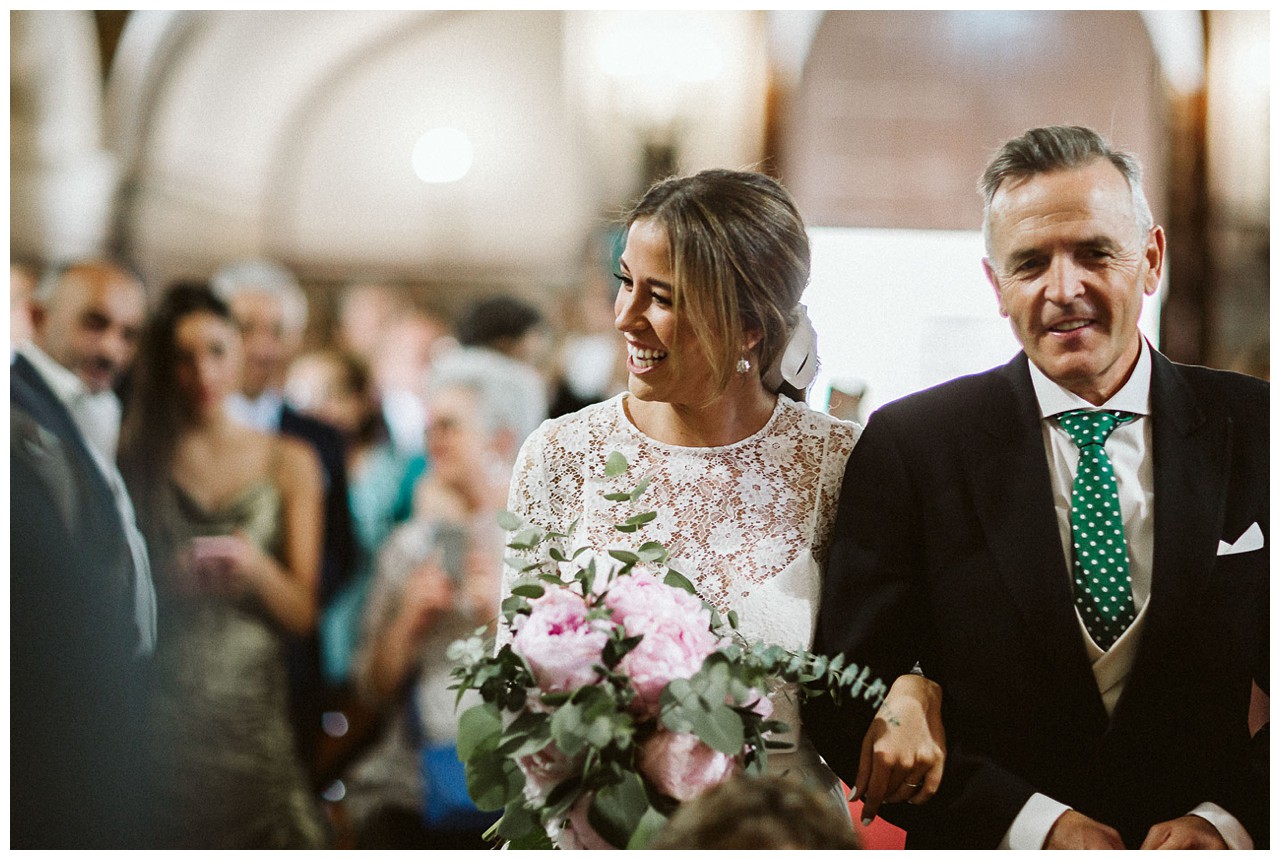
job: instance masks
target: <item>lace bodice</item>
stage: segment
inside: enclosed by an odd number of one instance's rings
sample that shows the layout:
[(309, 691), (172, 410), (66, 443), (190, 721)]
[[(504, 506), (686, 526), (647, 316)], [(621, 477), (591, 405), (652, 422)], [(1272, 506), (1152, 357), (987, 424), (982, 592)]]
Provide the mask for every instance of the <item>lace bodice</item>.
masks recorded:
[[(745, 635), (793, 648), (807, 648), (811, 641), (820, 583), (846, 461), (861, 429), (780, 396), (766, 426), (748, 438), (724, 447), (692, 448), (664, 444), (646, 437), (626, 418), (622, 395), (545, 424), (523, 445), (509, 501), (510, 509), (545, 531), (563, 531), (578, 520), (566, 550), (586, 546), (603, 555), (607, 549), (635, 549), (647, 541), (661, 541), (670, 553), (669, 565), (690, 578), (703, 598), (723, 611), (737, 609)], [(631, 534), (613, 527), (635, 513), (654, 510), (658, 517)], [(631, 465), (623, 475), (605, 478), (605, 461), (611, 451), (621, 452)], [(651, 482), (637, 502), (606, 500), (603, 495), (631, 490), (645, 477)], [(509, 567), (504, 574), (504, 593), (508, 592), (516, 575)]]

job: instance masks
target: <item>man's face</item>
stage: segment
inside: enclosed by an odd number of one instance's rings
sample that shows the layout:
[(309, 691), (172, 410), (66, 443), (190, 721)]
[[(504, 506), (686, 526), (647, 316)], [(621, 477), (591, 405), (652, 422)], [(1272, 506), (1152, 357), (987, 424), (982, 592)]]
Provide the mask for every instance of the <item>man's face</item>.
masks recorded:
[(244, 359), (241, 390), (248, 397), (257, 397), (269, 388), (277, 388), (282, 385), (285, 369), (300, 345), (300, 332), (291, 331), (286, 324), (283, 302), (275, 295), (254, 290), (245, 290), (234, 295), (229, 303), (233, 314), (240, 326), (243, 342), (243, 355)]
[(98, 393), (112, 388), (133, 360), (146, 312), (146, 302), (143, 287), (133, 276), (112, 266), (96, 264), (69, 268), (51, 301), (36, 310), (35, 316), (35, 343), (58, 363), (75, 373), (92, 393)]
[(1013, 330), (1031, 361), (1050, 379), (1095, 405), (1105, 402), (1124, 385), (1136, 361), (1141, 343), (1137, 324), (1145, 295), (1153, 294), (1159, 285), (1165, 238), (1159, 226), (1142, 235), (1127, 181), (1115, 166), (1103, 158), (1084, 167), (1042, 174), (1002, 184), (992, 199), (989, 218), (990, 257), (984, 260), (984, 269), (995, 290), (1002, 316), (1009, 317)]

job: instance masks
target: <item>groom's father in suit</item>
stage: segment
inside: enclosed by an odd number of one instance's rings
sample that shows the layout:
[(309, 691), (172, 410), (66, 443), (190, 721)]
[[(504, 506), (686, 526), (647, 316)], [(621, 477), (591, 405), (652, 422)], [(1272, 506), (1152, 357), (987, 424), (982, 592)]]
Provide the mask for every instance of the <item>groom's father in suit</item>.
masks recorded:
[[(918, 666), (941, 685), (949, 754), (939, 794), (926, 804), (885, 810), (907, 830), (912, 847), (1247, 847), (1267, 844), (1267, 730), (1251, 739), (1247, 722), (1252, 682), (1268, 686), (1269, 387), (1255, 378), (1172, 363), (1150, 346), (1136, 326), (1145, 296), (1155, 293), (1161, 277), (1166, 236), (1151, 220), (1136, 161), (1084, 127), (1033, 129), (1002, 147), (982, 177), (987, 277), (1024, 350), (1010, 364), (906, 397), (874, 413), (849, 461), (823, 595), (816, 648), (870, 664), (886, 678)], [(851, 785), (867, 715), (820, 704), (807, 710), (806, 723), (822, 752)]]
[(130, 359), (146, 305), (141, 283), (127, 270), (102, 260), (60, 269), (47, 279), (34, 312), (35, 341), (22, 344), (11, 357), (10, 564), (10, 837), (14, 848), (137, 847), (144, 844), (143, 702), (146, 662), (155, 642), (155, 606), (146, 548), (135, 522), (132, 505), (107, 448), (113, 448), (119, 412), (97, 407), (115, 403), (111, 388)]

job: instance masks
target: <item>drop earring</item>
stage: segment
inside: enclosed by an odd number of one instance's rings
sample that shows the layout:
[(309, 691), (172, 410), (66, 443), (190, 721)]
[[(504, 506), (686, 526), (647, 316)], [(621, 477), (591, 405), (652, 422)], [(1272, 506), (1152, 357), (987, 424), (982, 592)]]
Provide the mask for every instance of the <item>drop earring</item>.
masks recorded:
[(745, 354), (736, 362), (736, 372), (739, 374), (745, 374), (749, 372), (751, 368), (751, 364)]

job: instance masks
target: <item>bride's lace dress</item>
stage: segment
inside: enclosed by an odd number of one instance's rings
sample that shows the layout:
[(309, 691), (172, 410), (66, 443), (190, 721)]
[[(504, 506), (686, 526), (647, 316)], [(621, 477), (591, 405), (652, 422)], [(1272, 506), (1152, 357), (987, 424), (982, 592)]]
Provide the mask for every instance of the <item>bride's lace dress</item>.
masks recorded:
[[(746, 638), (802, 650), (811, 646), (824, 566), (846, 461), (861, 430), (857, 425), (814, 411), (780, 395), (767, 425), (748, 438), (727, 446), (694, 448), (664, 444), (644, 436), (625, 415), (624, 394), (545, 424), (522, 446), (509, 501), (510, 509), (540, 529), (563, 532), (577, 519), (566, 550), (586, 546), (602, 555), (609, 549), (635, 549), (647, 541), (660, 541), (670, 551), (669, 565), (692, 581), (702, 597), (723, 612), (735, 610)], [(774, 694), (775, 717), (793, 727), (785, 739), (797, 745), (792, 754), (770, 753), (770, 770), (798, 770), (829, 788), (839, 785), (800, 733), (800, 714), (795, 696), (785, 687)], [(628, 535), (613, 526), (643, 510), (657, 512), (657, 518)], [(605, 478), (606, 457), (615, 450), (624, 455), (631, 466), (621, 476)], [(604, 495), (631, 490), (645, 477), (651, 482), (634, 506), (628, 501), (607, 501)], [(503, 595), (508, 594), (517, 574), (509, 567), (504, 572)]]

